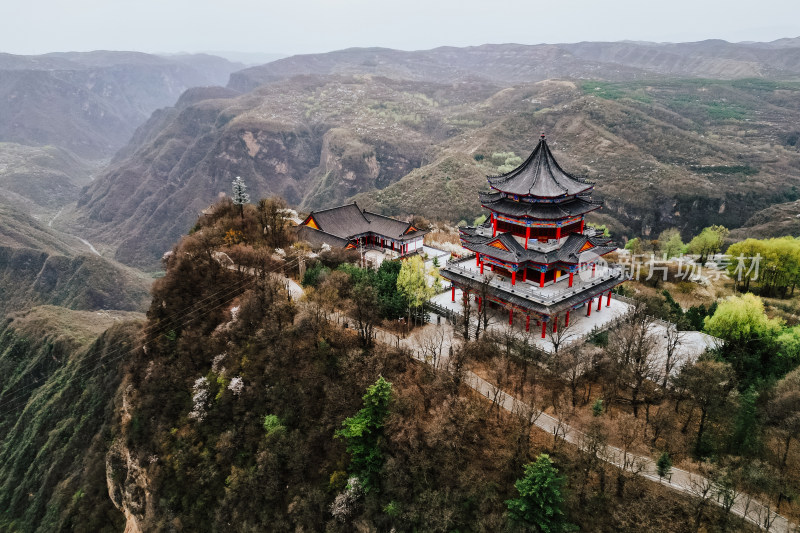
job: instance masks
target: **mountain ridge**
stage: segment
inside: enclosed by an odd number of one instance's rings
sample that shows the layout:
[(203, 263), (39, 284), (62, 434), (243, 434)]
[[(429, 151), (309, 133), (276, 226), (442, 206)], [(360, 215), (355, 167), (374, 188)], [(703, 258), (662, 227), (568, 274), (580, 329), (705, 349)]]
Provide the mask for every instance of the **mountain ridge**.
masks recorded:
[(713, 39), (694, 43), (590, 42), (526, 45), (510, 43), (460, 47), (443, 46), (427, 50), (407, 51), (376, 47), (352, 48), (319, 54), (296, 55), (232, 73), (228, 86), (244, 93), (262, 84), (304, 74), (362, 74), (383, 75), (387, 77), (448, 83), (471, 79), (482, 79), (493, 83), (510, 84), (541, 81), (550, 78), (586, 78), (607, 81), (624, 81), (670, 76), (718, 77), (724, 79), (759, 77), (770, 79), (797, 79), (800, 74), (800, 39), (788, 39), (780, 45), (767, 43), (731, 43), (721, 40)]

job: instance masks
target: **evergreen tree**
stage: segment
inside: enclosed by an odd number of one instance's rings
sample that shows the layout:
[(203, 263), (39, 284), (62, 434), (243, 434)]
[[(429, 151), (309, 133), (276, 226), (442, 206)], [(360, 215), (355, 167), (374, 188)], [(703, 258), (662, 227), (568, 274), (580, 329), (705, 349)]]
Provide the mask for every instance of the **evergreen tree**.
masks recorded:
[(736, 416), (733, 436), (731, 442), (731, 451), (739, 455), (753, 457), (758, 456), (761, 449), (761, 441), (760, 437), (761, 431), (757, 409), (757, 405), (758, 393), (752, 384), (748, 389), (741, 394), (739, 398), (739, 407)]
[(342, 424), (343, 427), (336, 432), (337, 437), (344, 438), (347, 442), (347, 450), (351, 456), (350, 474), (357, 477), (367, 493), (378, 484), (378, 475), (383, 464), (383, 458), (381, 447), (384, 423), (392, 397), (392, 384), (380, 376), (374, 385), (370, 386), (363, 398), (364, 406), (355, 416), (345, 419)]
[(597, 398), (593, 404), (592, 407), (592, 413), (594, 417), (598, 417), (602, 415), (604, 410), (603, 400), (601, 398)]
[(247, 187), (242, 178), (237, 176), (232, 183), (232, 189), (233, 193), (232, 200), (234, 204), (240, 206), (240, 215), (244, 221), (243, 212), (243, 208), (244, 204), (249, 203), (250, 199), (249, 195), (246, 191)]
[(657, 468), (657, 472), (660, 478), (664, 478), (670, 475), (672, 467), (672, 462), (668, 454), (665, 450), (659, 457), (656, 463)]
[(535, 462), (527, 464), (524, 468), (524, 476), (515, 483), (515, 487), (520, 497), (506, 501), (511, 520), (525, 526), (533, 528), (544, 533), (553, 533), (563, 531), (566, 525), (564, 513), (563, 479), (547, 454), (540, 454)]

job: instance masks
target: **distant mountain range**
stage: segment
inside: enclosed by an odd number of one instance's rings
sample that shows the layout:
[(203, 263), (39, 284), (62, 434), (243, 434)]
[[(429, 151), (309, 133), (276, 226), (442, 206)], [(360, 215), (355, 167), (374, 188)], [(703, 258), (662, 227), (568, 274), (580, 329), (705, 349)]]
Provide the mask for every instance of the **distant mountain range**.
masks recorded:
[[(569, 170), (597, 180), (598, 196), (607, 200), (600, 218), (626, 235), (651, 234), (673, 225), (690, 234), (713, 218), (737, 228), (759, 210), (797, 199), (798, 83), (800, 79), (800, 39), (784, 39), (770, 43), (729, 43), (719, 40), (674, 44), (632, 42), (537, 45), (491, 45), (410, 52), (376, 48), (294, 56), (244, 70), (223, 59), (204, 55), (161, 57), (135, 53), (48, 54), (34, 57), (0, 56), (0, 69), (5, 71), (0, 91), (12, 105), (0, 105), (0, 139), (42, 150), (51, 144), (50, 153), (18, 157), (31, 148), (6, 146), (13, 174), (0, 168), (0, 194), (26, 201), (33, 211), (67, 207), (55, 224), (116, 250), (116, 259), (149, 269), (178, 236), (186, 232), (200, 210), (229, 190), (230, 181), (239, 174), (250, 184), (254, 197), (278, 193), (300, 208), (324, 207), (351, 200), (399, 217), (412, 213), (453, 221), (472, 218), (478, 211), (476, 191), (484, 186), (484, 175), (498, 171), (491, 155), (511, 151), (524, 156), (540, 129), (546, 129)], [(47, 196), (59, 186), (59, 202)], [(114, 154), (111, 163), (97, 162)]]
[(55, 145), (87, 158), (109, 157), (127, 142), (135, 129), (158, 108), (173, 105), (182, 92), (191, 87), (224, 84), (230, 73), (244, 66), (214, 56), (202, 55), (172, 56), (168, 58), (133, 52), (114, 52), (99, 51), (86, 53), (57, 53), (35, 56), (0, 55), (0, 141), (32, 145)]
[(150, 280), (94, 253), (77, 238), (58, 232), (58, 224), (78, 199), (80, 190), (91, 182), (114, 154), (128, 142), (136, 129), (158, 108), (174, 105), (181, 94), (192, 87), (225, 84), (230, 73), (244, 66), (210, 55), (187, 55), (163, 57), (133, 52), (96, 52), (86, 53), (56, 53), (37, 56), (0, 55), (0, 315), (39, 304), (54, 304), (77, 309), (141, 309), (146, 305)]
[(719, 39), (690, 43), (611, 42), (586, 42), (571, 44), (543, 44), (539, 45), (493, 44), (462, 48), (447, 47), (411, 52), (380, 48), (355, 48), (323, 54), (297, 55), (233, 73), (228, 87), (244, 92), (264, 84), (296, 75), (313, 74), (370, 74), (402, 79), (447, 83), (479, 79), (505, 85), (556, 78), (594, 79), (611, 81), (638, 80), (656, 77), (705, 77), (719, 79), (733, 79), (751, 77), (786, 80), (800, 77), (800, 37), (765, 43), (730, 43)]

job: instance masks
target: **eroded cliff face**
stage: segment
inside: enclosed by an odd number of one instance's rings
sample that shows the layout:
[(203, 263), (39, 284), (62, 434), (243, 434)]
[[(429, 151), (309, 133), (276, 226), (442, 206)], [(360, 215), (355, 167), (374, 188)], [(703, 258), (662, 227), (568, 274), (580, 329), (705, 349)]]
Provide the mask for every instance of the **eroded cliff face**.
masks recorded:
[(413, 146), (410, 150), (404, 151), (395, 143), (385, 142), (380, 139), (362, 137), (354, 129), (342, 128), (332, 128), (323, 135), (319, 165), (311, 171), (313, 186), (306, 194), (302, 202), (302, 206), (311, 209), (325, 207), (341, 203), (361, 192), (367, 190), (381, 189), (397, 181), (409, 172), (421, 164), (422, 156), (421, 146)]
[(111, 448), (106, 456), (106, 478), (108, 489), (108, 494), (113, 504), (125, 517), (125, 528), (124, 533), (141, 533), (147, 529), (143, 526), (145, 522), (148, 501), (150, 496), (146, 471), (135, 453), (118, 441)]
[(113, 402), (130, 352), (135, 352), (139, 337), (142, 315), (133, 313), (73, 311), (55, 306), (42, 306), (15, 315), (0, 327), (0, 402), (7, 407), (0, 414), (0, 510), (0, 530), (10, 523), (12, 531), (59, 531), (79, 529), (86, 531), (121, 531), (123, 517), (110, 502), (106, 485), (106, 455), (112, 436)]
[(78, 203), (80, 231), (91, 239), (117, 246), (116, 258), (124, 263), (142, 267), (152, 267), (177, 238), (189, 231), (200, 211), (230, 191), (232, 179), (242, 176), (253, 199), (275, 195), (283, 196), (291, 205), (312, 208), (333, 206), (362, 191), (386, 187), (420, 165), (425, 150), (446, 132), (436, 126), (442, 119), (431, 119), (440, 114), (435, 101), (417, 91), (430, 87), (386, 80), (326, 79), (312, 78), (268, 86), (249, 94), (237, 96), (234, 91), (206, 93), (183, 99), (176, 108), (156, 114), (101, 177), (84, 190)]

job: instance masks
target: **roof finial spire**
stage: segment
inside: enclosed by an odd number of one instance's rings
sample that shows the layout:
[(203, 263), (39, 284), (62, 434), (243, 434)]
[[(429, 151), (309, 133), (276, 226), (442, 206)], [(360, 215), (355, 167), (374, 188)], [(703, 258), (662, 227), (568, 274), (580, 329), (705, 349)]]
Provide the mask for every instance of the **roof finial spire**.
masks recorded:
[(545, 134), (543, 130), (541, 133), (541, 139), (545, 139)]

